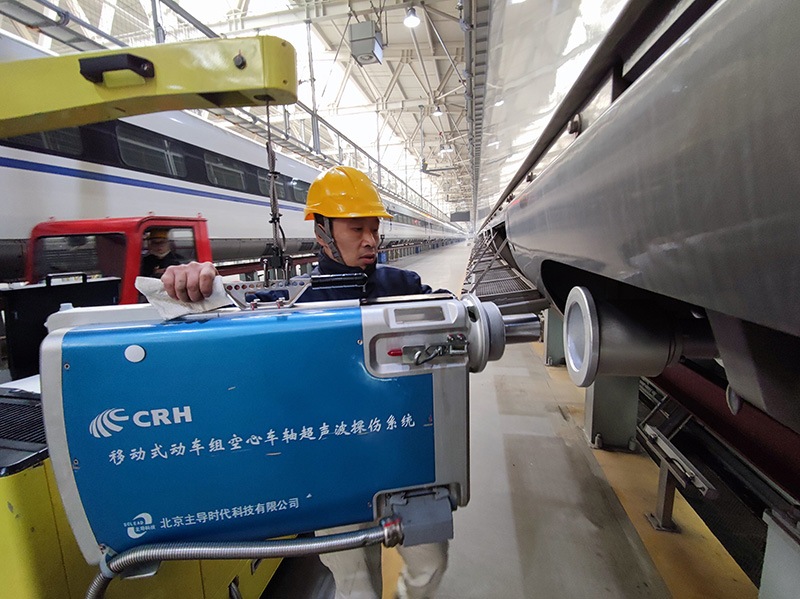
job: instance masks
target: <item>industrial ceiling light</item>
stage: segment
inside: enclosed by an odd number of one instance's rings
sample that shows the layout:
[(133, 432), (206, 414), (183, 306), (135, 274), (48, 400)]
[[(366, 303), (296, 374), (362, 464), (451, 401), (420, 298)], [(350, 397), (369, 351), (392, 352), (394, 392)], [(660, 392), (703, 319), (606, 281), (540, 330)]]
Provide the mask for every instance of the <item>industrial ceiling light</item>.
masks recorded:
[(416, 13), (416, 12), (413, 6), (407, 9), (406, 15), (403, 22), (406, 27), (411, 28), (415, 28), (420, 24), (420, 20)]
[(432, 116), (434, 116), (438, 117), (443, 115), (443, 111), (441, 109), (438, 105), (436, 105), (434, 111), (432, 112)]

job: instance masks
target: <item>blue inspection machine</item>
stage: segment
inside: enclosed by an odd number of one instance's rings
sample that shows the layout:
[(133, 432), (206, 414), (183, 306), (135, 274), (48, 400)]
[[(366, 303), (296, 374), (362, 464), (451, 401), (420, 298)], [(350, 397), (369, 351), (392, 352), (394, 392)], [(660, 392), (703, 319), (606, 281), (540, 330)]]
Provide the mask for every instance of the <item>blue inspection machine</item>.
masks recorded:
[(42, 350), (42, 397), (48, 442), (60, 494), (81, 551), (90, 565), (145, 543), (257, 540), (398, 516), (406, 520), (405, 545), (452, 537), (452, 510), (469, 502), (468, 373), (482, 370), (488, 360), (501, 357), (505, 343), (503, 319), (496, 307), (470, 296), (433, 295), (363, 304), (353, 301), (304, 304), (300, 307), (242, 310), (234, 308), (162, 321), (150, 305), (65, 309), (51, 316)]

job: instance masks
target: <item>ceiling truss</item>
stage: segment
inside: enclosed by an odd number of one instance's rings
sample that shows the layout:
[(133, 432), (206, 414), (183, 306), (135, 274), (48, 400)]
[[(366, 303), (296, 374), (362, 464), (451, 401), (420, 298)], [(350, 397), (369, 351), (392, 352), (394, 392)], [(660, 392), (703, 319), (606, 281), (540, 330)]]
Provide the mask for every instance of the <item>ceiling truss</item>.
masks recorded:
[[(452, 0), (290, 0), (281, 10), (266, 14), (251, 12), (249, 0), (228, 1), (228, 11), (215, 22), (204, 22), (173, 0), (35, 0), (0, 0), (1, 27), (34, 42), (41, 42), (48, 33), (58, 41), (48, 41), (57, 52), (113, 47), (108, 38), (133, 46), (154, 43), (161, 27), (166, 42), (205, 35), (233, 36), (248, 33), (266, 33), (290, 25), (306, 25), (325, 46), (321, 63), (310, 66), (318, 115), (327, 120), (354, 114), (375, 115), (363, 120), (363, 127), (370, 127), (376, 144), (363, 148), (374, 155), (391, 146), (402, 145), (408, 156), (404, 170), (418, 173), (407, 178), (445, 212), (471, 208), (477, 167), (474, 140), (480, 136), (475, 130), (478, 102), (483, 90), (473, 77), (476, 52), (470, 41), (476, 29), (470, 20), (476, 16), (476, 5), (488, 4), (488, 0), (468, 0), (456, 3)], [(383, 37), (383, 55), (380, 64), (359, 65), (350, 52), (348, 35), (351, 24), (369, 19), (377, 24)], [(403, 25), (403, 16), (413, 3), (422, 22), (412, 30)], [(347, 90), (356, 87), (368, 102), (346, 104)], [(329, 91), (329, 75), (336, 62), (344, 74)], [(298, 48), (298, 63), (310, 63), (306, 48)]]

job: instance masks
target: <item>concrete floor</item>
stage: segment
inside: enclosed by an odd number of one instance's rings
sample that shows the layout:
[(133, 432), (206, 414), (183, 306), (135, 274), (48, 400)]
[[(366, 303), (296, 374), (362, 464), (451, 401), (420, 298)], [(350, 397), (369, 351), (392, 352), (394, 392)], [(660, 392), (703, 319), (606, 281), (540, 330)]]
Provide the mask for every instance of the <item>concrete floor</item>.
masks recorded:
[[(521, 598), (757, 597), (757, 590), (680, 496), (676, 497), (675, 517), (682, 534), (656, 533), (643, 516), (655, 508), (658, 470), (648, 456), (592, 450), (583, 432), (584, 391), (572, 385), (563, 367), (545, 367), (541, 342), (507, 346), (504, 357), (471, 377), (471, 501), (454, 514), (455, 538), (451, 542), (449, 566), (437, 597), (441, 599), (483, 598), (514, 599)], [(393, 265), (418, 271), (424, 283), (459, 293), (471, 247), (461, 244), (399, 260)], [(385, 552), (386, 597), (390, 598), (400, 561), (395, 552)]]
[[(444, 599), (471, 597), (507, 599), (538, 597), (670, 597), (667, 589), (593, 457), (583, 435), (570, 416), (570, 409), (582, 407), (582, 395), (569, 381), (553, 381), (532, 344), (509, 345), (502, 359), (489, 364), (484, 372), (471, 375), (471, 502), (454, 514), (455, 538), (451, 543), (450, 564), (437, 597)], [(416, 270), (428, 285), (442, 285), (459, 292), (470, 248), (462, 244), (422, 255), (402, 266)]]
[[(451, 564), (441, 589), (440, 597), (488, 597), (507, 598), (550, 597), (666, 597), (670, 596), (612, 490), (600, 471), (582, 434), (570, 415), (578, 396), (571, 384), (552, 381), (532, 343), (509, 347), (500, 361), (490, 364), (484, 372), (471, 376), (471, 443), (472, 503), (455, 515), (456, 534), (452, 546)], [(485, 574), (475, 578), (474, 571)]]

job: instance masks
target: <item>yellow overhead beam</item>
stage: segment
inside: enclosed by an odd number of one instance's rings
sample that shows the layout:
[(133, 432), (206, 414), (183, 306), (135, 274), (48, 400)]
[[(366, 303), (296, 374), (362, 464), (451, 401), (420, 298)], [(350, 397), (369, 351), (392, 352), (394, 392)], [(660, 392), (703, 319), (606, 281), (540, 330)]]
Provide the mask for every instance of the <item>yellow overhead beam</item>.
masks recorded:
[(116, 119), (122, 117), (168, 110), (217, 108), (292, 103), (297, 100), (296, 50), (287, 42), (271, 35), (230, 39), (216, 39), (41, 58), (0, 64), (0, 138)]

